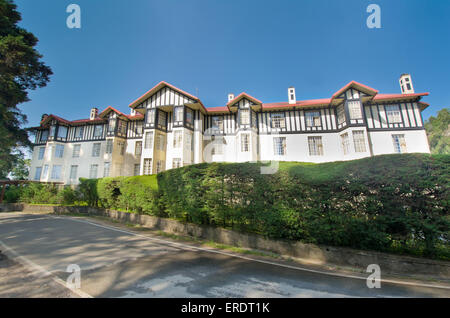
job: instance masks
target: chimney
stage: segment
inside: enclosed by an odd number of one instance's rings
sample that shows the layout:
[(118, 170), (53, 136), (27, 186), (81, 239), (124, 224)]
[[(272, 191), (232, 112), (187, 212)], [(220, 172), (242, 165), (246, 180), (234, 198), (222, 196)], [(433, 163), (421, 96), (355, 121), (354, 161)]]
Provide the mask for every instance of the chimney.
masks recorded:
[(136, 110), (133, 108), (131, 108), (130, 114), (131, 116), (135, 116), (136, 114)]
[(291, 86), (291, 87), (288, 88), (288, 96), (289, 104), (295, 104), (296, 102), (296, 97), (295, 88)]
[(90, 112), (90, 120), (94, 120), (95, 119), (98, 117), (98, 109), (96, 108), (92, 108)]
[(411, 76), (410, 74), (402, 74), (399, 80), (400, 85), (402, 93), (403, 94), (414, 94), (414, 89)]
[(232, 101), (235, 97), (236, 96), (232, 93), (231, 93), (229, 94), (228, 95), (228, 102)]
[(43, 114), (41, 118), (41, 122), (45, 120), (49, 115), (47, 114)]

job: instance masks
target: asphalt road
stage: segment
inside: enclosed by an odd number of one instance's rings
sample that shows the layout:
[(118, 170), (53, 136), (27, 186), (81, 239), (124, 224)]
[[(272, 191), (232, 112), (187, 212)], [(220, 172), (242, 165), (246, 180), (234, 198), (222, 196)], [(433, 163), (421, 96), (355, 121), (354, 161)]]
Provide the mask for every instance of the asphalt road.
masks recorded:
[[(51, 215), (30, 215), (19, 213), (0, 213), (0, 249), (19, 259), (31, 269), (51, 274), (61, 282), (65, 282), (69, 274), (65, 271), (70, 264), (77, 264), (81, 269), (81, 285), (80, 296), (107, 297), (267, 297), (450, 297), (450, 290), (382, 282), (381, 289), (369, 289), (363, 279), (336, 276), (304, 270), (304, 266), (287, 265), (283, 262), (267, 258), (261, 262), (261, 257), (252, 261), (252, 256), (234, 256), (229, 253), (218, 250), (200, 248), (194, 245), (174, 242), (148, 233), (141, 233), (101, 223), (90, 219), (67, 217), (58, 217)], [(0, 276), (0, 290), (2, 284)]]

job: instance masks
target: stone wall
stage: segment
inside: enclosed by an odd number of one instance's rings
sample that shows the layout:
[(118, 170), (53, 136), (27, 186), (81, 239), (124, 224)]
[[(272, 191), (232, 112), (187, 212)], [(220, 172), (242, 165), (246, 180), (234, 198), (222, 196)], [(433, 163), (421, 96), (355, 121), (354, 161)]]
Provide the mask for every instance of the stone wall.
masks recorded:
[(384, 273), (424, 276), (429, 276), (446, 279), (450, 279), (450, 262), (396, 255), (371, 251), (364, 251), (340, 247), (323, 246), (278, 240), (267, 239), (261, 236), (224, 229), (179, 222), (179, 221), (151, 216), (87, 207), (76, 207), (46, 206), (19, 204), (0, 204), (0, 212), (6, 212), (19, 211), (27, 213), (54, 213), (58, 214), (71, 213), (80, 213), (104, 216), (126, 223), (138, 224), (142, 226), (174, 234), (191, 236), (223, 244), (271, 252), (299, 259), (318, 264), (331, 264), (339, 266), (348, 266), (355, 267), (364, 271), (369, 264), (378, 264)]

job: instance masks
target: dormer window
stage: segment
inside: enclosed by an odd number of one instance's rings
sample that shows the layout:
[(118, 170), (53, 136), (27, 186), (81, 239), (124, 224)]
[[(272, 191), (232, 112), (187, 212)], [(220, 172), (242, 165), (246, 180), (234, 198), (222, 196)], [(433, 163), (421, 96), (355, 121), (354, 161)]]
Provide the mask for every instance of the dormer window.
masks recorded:
[(147, 115), (146, 120), (147, 124), (149, 124), (153, 125), (155, 122), (155, 109), (148, 109), (147, 111)]
[(243, 125), (249, 125), (250, 123), (250, 113), (249, 109), (245, 109), (240, 111), (240, 124)]
[(348, 103), (348, 107), (349, 111), (350, 119), (362, 119), (362, 113), (361, 104), (359, 100), (357, 101), (349, 101)]
[(177, 122), (182, 122), (183, 120), (183, 109), (184, 111), (183, 107), (176, 107), (174, 113), (174, 121)]

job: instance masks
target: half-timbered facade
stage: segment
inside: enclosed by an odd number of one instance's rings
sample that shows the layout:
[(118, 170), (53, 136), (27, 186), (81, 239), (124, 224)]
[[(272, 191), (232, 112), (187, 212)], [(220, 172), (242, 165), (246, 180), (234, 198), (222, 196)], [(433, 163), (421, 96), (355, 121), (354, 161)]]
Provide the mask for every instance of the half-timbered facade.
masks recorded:
[(429, 93), (414, 93), (410, 76), (404, 73), (400, 80), (402, 94), (380, 94), (377, 90), (353, 81), (334, 93), (331, 98), (297, 101), (294, 87), (288, 88), (288, 102), (264, 103), (248, 94), (242, 93), (237, 96), (229, 93), (227, 105), (219, 107), (205, 107), (200, 99), (165, 82), (161, 82), (129, 105), (131, 109), (130, 114), (125, 114), (110, 106), (99, 114), (97, 109), (92, 109), (89, 119), (70, 121), (54, 115), (43, 115), (40, 126), (32, 128), (35, 136), (30, 179), (45, 181), (61, 181), (67, 184), (77, 184), (79, 177), (94, 178), (154, 174), (165, 170), (203, 162), (291, 161), (320, 162), (355, 159), (383, 154), (414, 152), (430, 153), (421, 113), (428, 105), (420, 100)]

